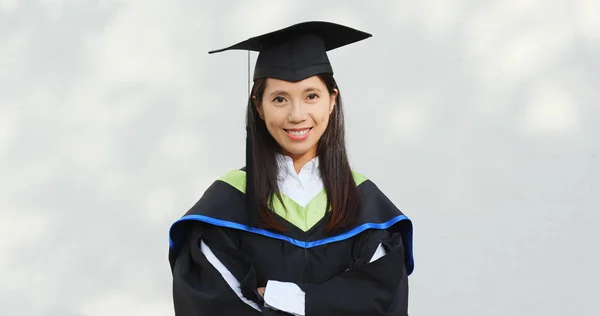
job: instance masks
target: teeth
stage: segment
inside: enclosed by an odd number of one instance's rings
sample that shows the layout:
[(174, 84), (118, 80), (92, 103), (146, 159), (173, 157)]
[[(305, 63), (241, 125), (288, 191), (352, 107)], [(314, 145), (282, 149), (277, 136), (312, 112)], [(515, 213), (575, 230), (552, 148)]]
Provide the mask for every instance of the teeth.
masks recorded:
[(298, 131), (294, 131), (288, 130), (288, 133), (294, 136), (302, 136), (306, 134), (307, 132), (308, 134), (309, 129), (304, 129), (306, 130)]

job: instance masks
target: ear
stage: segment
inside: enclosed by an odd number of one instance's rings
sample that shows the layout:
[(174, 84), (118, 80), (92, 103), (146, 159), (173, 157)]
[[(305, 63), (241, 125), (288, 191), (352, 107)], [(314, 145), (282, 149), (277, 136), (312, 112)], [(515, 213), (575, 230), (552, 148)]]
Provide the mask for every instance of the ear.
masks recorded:
[(331, 94), (330, 95), (330, 106), (329, 110), (330, 114), (333, 112), (335, 105), (337, 96), (339, 92), (338, 89), (332, 89), (335, 91)]

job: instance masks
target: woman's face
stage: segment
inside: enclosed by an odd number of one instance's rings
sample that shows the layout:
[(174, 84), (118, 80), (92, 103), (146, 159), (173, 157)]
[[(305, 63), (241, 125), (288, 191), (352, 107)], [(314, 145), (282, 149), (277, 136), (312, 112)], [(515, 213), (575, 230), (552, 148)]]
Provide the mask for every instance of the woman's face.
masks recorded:
[(326, 129), (329, 121), (329, 117), (334, 108), (337, 89), (331, 96), (325, 85), (318, 76), (313, 76), (302, 81), (292, 82), (269, 78), (267, 80), (262, 102), (257, 108), (261, 118), (265, 121), (267, 129), (280, 146), (284, 154), (294, 157), (303, 157), (308, 154), (311, 158), (315, 156), (318, 141)]

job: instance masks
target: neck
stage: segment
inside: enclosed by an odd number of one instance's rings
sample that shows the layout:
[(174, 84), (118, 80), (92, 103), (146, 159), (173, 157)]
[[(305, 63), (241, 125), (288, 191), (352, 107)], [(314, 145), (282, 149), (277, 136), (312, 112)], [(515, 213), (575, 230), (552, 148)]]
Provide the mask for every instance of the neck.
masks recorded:
[(292, 158), (295, 171), (298, 174), (304, 165), (316, 157), (316, 148), (313, 149), (303, 154), (294, 154), (284, 151), (281, 153)]

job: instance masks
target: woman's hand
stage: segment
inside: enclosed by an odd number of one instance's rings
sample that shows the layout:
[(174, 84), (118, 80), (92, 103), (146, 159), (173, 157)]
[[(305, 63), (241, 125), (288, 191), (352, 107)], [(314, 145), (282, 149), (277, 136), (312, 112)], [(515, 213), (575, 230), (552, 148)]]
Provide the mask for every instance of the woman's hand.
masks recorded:
[(262, 296), (260, 297), (264, 297), (265, 289), (266, 289), (265, 287), (261, 287), (257, 289), (258, 293)]

